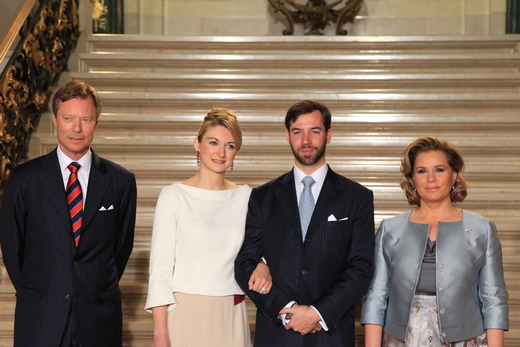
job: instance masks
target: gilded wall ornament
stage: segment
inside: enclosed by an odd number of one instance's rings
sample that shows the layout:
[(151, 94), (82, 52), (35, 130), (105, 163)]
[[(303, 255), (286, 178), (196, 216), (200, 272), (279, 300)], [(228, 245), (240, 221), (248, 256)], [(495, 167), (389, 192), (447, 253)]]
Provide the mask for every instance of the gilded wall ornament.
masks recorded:
[(21, 32), (21, 39), (6, 67), (0, 75), (0, 198), (3, 193), (4, 187), (12, 169), (21, 162), (27, 159), (30, 138), (48, 102), (54, 86), (57, 82), (60, 74), (67, 66), (67, 61), (77, 42), (79, 34), (78, 0), (49, 0), (40, 2), (38, 10), (35, 15), (29, 17)]
[[(292, 0), (268, 0), (276, 12), (282, 13), (288, 19), (289, 28), (283, 31), (284, 35), (294, 35), (294, 24), (301, 23), (312, 28), (305, 35), (323, 35), (322, 30), (331, 23), (334, 23), (336, 28), (336, 35), (346, 35), (349, 33), (342, 27), (348, 22), (353, 22), (354, 18), (359, 12), (362, 6), (363, 0), (337, 0), (327, 4), (325, 0), (310, 0), (304, 5)], [(341, 3), (345, 4), (341, 8), (337, 8)], [(286, 7), (287, 3), (291, 8)]]

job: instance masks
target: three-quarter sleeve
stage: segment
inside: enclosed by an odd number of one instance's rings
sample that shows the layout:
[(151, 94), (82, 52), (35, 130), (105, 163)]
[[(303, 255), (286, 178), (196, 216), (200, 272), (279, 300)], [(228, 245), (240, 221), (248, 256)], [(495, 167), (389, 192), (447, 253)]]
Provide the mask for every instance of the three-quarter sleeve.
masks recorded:
[(386, 262), (384, 258), (383, 247), (384, 223), (386, 221), (382, 221), (375, 237), (374, 268), (374, 275), (368, 291), (364, 297), (361, 316), (361, 324), (374, 324), (384, 326), (389, 288), (389, 273)]
[(507, 307), (508, 294), (506, 290), (503, 271), (502, 254), (501, 245), (498, 237), (496, 228), (493, 222), (489, 221), (487, 247), (485, 254), (486, 259), (484, 265), (480, 271), (479, 276), (479, 294), (482, 304), (482, 311), (485, 329), (499, 329), (508, 330), (509, 326), (508, 321), (508, 305)]
[(175, 254), (177, 227), (176, 223), (177, 207), (174, 191), (170, 185), (162, 189), (157, 202), (154, 218), (149, 271), (149, 281), (148, 294), (145, 309), (149, 310), (154, 307), (168, 305), (169, 310), (173, 309), (177, 304), (171, 286), (175, 264)]

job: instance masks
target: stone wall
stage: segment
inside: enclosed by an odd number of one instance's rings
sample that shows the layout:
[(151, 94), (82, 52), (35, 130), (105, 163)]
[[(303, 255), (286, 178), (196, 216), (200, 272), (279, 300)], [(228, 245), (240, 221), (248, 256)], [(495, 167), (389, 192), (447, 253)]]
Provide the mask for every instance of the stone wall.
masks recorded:
[[(266, 0), (125, 0), (125, 32), (131, 34), (139, 34), (181, 36), (258, 36), (281, 35), (282, 30), (286, 28), (286, 18), (279, 13), (275, 14)], [(496, 35), (505, 33), (506, 0), (365, 0), (365, 3), (354, 24), (349, 24), (345, 27), (351, 35), (358, 36), (475, 35)], [(296, 34), (300, 35), (305, 31), (298, 25)], [(333, 34), (333, 26), (326, 31), (328, 35)], [(306, 0), (296, 0), (303, 4)]]

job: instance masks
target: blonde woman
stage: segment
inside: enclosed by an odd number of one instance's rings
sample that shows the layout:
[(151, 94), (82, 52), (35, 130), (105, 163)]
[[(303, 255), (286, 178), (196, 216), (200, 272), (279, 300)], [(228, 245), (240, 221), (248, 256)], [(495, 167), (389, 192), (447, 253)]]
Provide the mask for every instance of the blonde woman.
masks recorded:
[[(205, 346), (248, 347), (251, 343), (243, 292), (234, 280), (234, 261), (244, 239), (246, 213), (251, 188), (247, 185), (239, 186), (226, 179), (226, 170), (232, 170), (235, 157), (242, 145), (242, 134), (236, 117), (228, 109), (216, 108), (207, 114), (194, 141), (194, 146), (199, 170), (194, 176), (181, 183), (175, 183), (163, 188), (158, 200), (154, 220), (151, 251), (149, 287), (146, 308), (153, 313), (154, 337), (153, 347), (178, 346), (188, 347)], [(271, 287), (270, 275), (266, 265), (261, 262), (251, 278), (251, 288), (263, 294), (268, 293)]]

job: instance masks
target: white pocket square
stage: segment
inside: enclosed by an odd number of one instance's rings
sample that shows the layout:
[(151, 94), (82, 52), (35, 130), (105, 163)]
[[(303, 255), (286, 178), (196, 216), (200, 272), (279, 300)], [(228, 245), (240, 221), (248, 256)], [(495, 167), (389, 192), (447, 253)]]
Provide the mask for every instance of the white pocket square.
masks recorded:
[(113, 210), (114, 209), (113, 205), (110, 205), (110, 208), (109, 206), (107, 210)]
[(330, 222), (331, 221), (337, 221), (336, 217), (332, 214), (328, 217), (328, 220), (326, 220)]
[(103, 205), (99, 210), (100, 211), (105, 211), (112, 210), (115, 208), (113, 207), (115, 206), (111, 205), (107, 208), (106, 209)]
[(106, 209), (103, 205), (99, 210), (100, 211), (106, 211)]
[(342, 218), (337, 221), (343, 221), (348, 220), (348, 217), (344, 217), (346, 218)]

